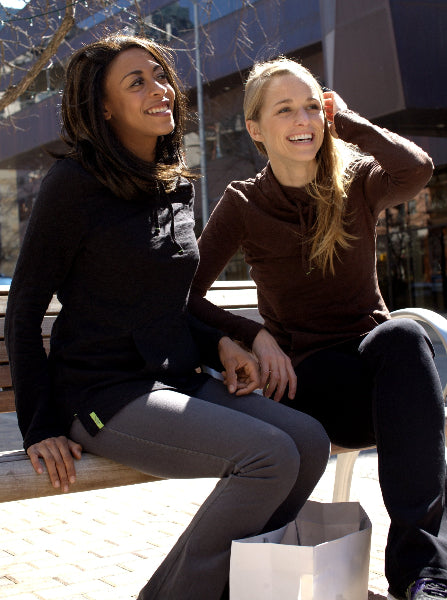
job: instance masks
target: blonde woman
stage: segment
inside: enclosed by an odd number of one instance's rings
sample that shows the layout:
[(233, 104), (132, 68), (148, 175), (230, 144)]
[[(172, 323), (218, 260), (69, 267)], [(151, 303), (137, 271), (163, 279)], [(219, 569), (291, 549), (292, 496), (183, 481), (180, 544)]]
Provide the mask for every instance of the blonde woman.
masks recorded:
[[(191, 310), (250, 348), (259, 361), (265, 396), (312, 415), (323, 424), (333, 442), (352, 448), (377, 444), (381, 488), (392, 523), (385, 556), (390, 598), (420, 600), (447, 598), (447, 536), (440, 533), (445, 520), (444, 495), (445, 474), (443, 397), (430, 342), (421, 326), (410, 320), (392, 320), (379, 289), (376, 270), (375, 237), (378, 214), (384, 209), (411, 199), (428, 181), (432, 173), (432, 161), (420, 148), (395, 134), (375, 126), (350, 110), (334, 91), (323, 92), (313, 75), (297, 62), (282, 58), (255, 66), (247, 79), (244, 106), (247, 129), (258, 150), (268, 158), (267, 166), (255, 178), (230, 183), (211, 217), (198, 243), (201, 259), (190, 301)], [(262, 325), (226, 312), (202, 298), (237, 248), (241, 247), (257, 286)]]

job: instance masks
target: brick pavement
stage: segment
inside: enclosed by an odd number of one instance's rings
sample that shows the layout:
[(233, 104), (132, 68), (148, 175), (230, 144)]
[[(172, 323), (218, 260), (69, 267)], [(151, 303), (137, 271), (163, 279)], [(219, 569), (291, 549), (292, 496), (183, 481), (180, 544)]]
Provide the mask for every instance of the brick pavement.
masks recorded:
[[(132, 600), (151, 575), (195, 513), (214, 485), (215, 480), (167, 481), (2, 504), (0, 508), (0, 600)], [(377, 474), (377, 457), (374, 451), (362, 452), (356, 463), (350, 500), (359, 500), (370, 516), (373, 526), (369, 586), (369, 600), (385, 600), (387, 585), (384, 576), (384, 551), (389, 520), (383, 505)], [(0, 450), (20, 448), (21, 444), (14, 414), (0, 415)], [(331, 501), (336, 460), (331, 459), (326, 472), (311, 498), (321, 501)], [(430, 332), (437, 354), (435, 360), (444, 385), (447, 380), (447, 357), (440, 344)]]
[[(111, 489), (58, 496), (1, 504), (0, 512), (0, 598), (6, 600), (128, 600), (136, 597), (138, 592), (170, 549), (215, 484), (215, 480), (198, 479), (190, 481), (172, 480)], [(373, 527), (370, 573), (370, 600), (384, 600), (386, 596), (386, 581), (383, 575), (383, 553), (389, 520), (384, 509), (377, 479), (376, 452), (369, 451), (361, 454), (355, 467), (351, 498), (360, 501), (372, 519)], [(0, 415), (0, 450), (21, 446), (14, 415)], [(327, 471), (314, 492), (313, 498), (322, 501), (331, 501), (336, 460), (331, 459)]]
[[(214, 485), (215, 480), (164, 481), (112, 489), (57, 496), (2, 504), (0, 508), (0, 600), (132, 600), (151, 575), (195, 513)], [(385, 600), (387, 585), (384, 576), (384, 550), (389, 520), (383, 505), (377, 474), (377, 457), (374, 451), (362, 452), (355, 466), (351, 500), (359, 500), (370, 516), (373, 526), (369, 586), (369, 600)], [(0, 415), (0, 450), (20, 448), (21, 442), (14, 414)], [(331, 459), (326, 472), (311, 498), (321, 501), (331, 501), (336, 460)], [(447, 380), (447, 358), (439, 342), (433, 339), (437, 353), (436, 363), (444, 384)]]
[[(164, 481), (125, 487), (6, 503), (0, 505), (0, 600), (132, 600), (168, 552), (215, 484), (215, 480), (197, 479)], [(386, 600), (387, 584), (384, 575), (384, 552), (389, 520), (383, 505), (377, 474), (377, 456), (375, 451), (364, 451), (356, 462), (350, 500), (359, 500), (370, 517), (373, 525), (368, 600)], [(14, 414), (2, 414), (0, 418), (0, 450), (21, 448), (21, 440)], [(325, 502), (331, 502), (336, 460), (331, 458), (326, 472), (312, 495), (313, 499)], [(443, 382), (447, 382), (447, 358), (439, 343), (435, 341), (437, 354), (436, 363)]]

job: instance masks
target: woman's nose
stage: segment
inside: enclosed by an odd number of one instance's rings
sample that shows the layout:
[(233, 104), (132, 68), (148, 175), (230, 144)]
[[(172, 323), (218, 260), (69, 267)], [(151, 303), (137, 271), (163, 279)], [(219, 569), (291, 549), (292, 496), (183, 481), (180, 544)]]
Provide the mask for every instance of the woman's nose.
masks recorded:
[(295, 115), (295, 119), (294, 119), (297, 124), (307, 124), (309, 121), (309, 115), (306, 109), (304, 108), (300, 108), (296, 110)]
[(150, 90), (151, 95), (163, 95), (165, 94), (167, 90), (167, 86), (156, 80), (154, 80)]

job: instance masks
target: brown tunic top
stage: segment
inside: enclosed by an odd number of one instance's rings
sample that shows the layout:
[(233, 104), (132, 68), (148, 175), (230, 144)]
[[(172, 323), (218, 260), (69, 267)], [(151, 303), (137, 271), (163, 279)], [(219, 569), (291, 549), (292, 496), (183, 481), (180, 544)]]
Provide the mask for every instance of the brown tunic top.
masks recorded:
[(376, 226), (379, 214), (383, 209), (400, 204), (414, 197), (428, 181), (432, 173), (432, 161), (424, 151), (406, 139), (376, 126), (348, 109), (335, 115), (336, 130), (341, 139), (357, 145), (366, 155), (354, 166), (355, 174), (347, 199), (348, 222), (347, 231), (357, 236), (349, 249), (340, 251), (335, 263), (335, 275), (310, 267), (308, 235), (315, 218), (315, 201), (301, 188), (282, 187), (277, 181), (269, 165), (253, 179), (231, 183), (213, 212), (199, 241), (200, 263), (193, 285), (190, 300), (190, 310), (206, 322), (243, 341), (250, 347), (261, 325), (218, 308), (203, 298), (209, 288), (236, 250), (241, 247), (257, 287), (259, 308), (267, 329), (290, 356), (294, 365), (313, 352), (367, 333), (391, 317), (379, 290), (376, 268)]

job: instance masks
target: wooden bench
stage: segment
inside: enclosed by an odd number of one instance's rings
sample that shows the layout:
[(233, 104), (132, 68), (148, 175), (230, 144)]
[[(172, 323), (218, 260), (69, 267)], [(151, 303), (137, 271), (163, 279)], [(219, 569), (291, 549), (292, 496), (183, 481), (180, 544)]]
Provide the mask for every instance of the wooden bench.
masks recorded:
[[(62, 493), (52, 487), (47, 474), (37, 475), (23, 449), (0, 452), (0, 502), (19, 500), (53, 495)], [(110, 460), (84, 452), (81, 460), (76, 462), (77, 480), (70, 488), (70, 492), (85, 491), (154, 481), (158, 479)], [(256, 287), (252, 281), (218, 281), (212, 287), (207, 296), (214, 303), (237, 314), (260, 320), (257, 305)], [(15, 408), (9, 365), (4, 340), (4, 319), (9, 289), (9, 286), (0, 286), (0, 413), (13, 412)], [(348, 501), (354, 464), (360, 451), (333, 446), (330, 454), (337, 454), (337, 461), (333, 501)], [(421, 321), (430, 326), (439, 337), (447, 352), (447, 320), (432, 311), (424, 309), (405, 309), (392, 313), (393, 318), (409, 317)], [(42, 326), (42, 332), (46, 349), (48, 350), (51, 328), (60, 309), (60, 303), (54, 297), (46, 313)]]

